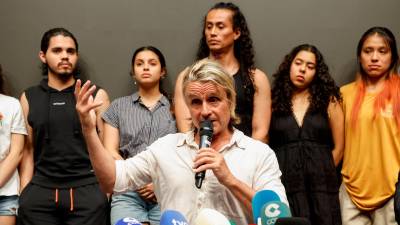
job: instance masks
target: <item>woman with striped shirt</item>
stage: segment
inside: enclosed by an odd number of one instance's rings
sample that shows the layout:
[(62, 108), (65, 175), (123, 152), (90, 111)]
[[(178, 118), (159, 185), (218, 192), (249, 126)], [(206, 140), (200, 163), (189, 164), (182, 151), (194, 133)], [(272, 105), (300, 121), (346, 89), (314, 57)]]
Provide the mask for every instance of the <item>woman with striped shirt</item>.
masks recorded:
[[(138, 91), (131, 95), (119, 98), (113, 101), (107, 111), (102, 115), (105, 122), (104, 135), (104, 147), (109, 150), (115, 159), (127, 159), (145, 150), (147, 146), (159, 138), (168, 134), (176, 132), (176, 125), (170, 110), (170, 103), (165, 93), (161, 87), (161, 81), (166, 75), (166, 66), (165, 59), (160, 50), (152, 46), (147, 46), (137, 49), (134, 53), (132, 59), (132, 69), (131, 74), (135, 82), (138, 87)], [(126, 217), (131, 217), (135, 218), (144, 224), (159, 224), (160, 216), (160, 210), (151, 183), (138, 190), (112, 196), (111, 209), (111, 224), (115, 224), (120, 219)]]

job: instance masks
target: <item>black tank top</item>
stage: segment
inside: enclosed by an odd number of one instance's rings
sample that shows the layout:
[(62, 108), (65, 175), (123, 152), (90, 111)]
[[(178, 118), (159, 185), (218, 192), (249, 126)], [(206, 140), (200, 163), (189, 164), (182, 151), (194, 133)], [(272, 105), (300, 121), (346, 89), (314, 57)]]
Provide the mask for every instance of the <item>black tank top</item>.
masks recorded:
[(82, 135), (80, 123), (75, 107), (76, 102), (73, 94), (74, 86), (72, 86), (60, 91), (54, 89), (48, 86), (48, 79), (43, 79), (40, 85), (29, 88), (25, 92), (29, 105), (28, 123), (32, 127), (33, 131), (34, 159), (34, 175), (32, 182), (39, 185), (54, 188), (64, 188), (80, 186), (97, 182), (92, 168), (84, 139)]

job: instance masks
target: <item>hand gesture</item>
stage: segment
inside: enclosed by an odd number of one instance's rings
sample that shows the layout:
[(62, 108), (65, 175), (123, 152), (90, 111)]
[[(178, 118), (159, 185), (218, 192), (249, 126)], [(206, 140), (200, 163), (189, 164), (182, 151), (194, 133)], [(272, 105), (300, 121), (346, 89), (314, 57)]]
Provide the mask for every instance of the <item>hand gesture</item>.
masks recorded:
[(93, 97), (92, 95), (96, 89), (96, 86), (94, 85), (90, 87), (91, 82), (87, 81), (82, 87), (81, 84), (81, 80), (78, 79), (76, 83), (75, 88), (74, 94), (76, 99), (76, 109), (78, 113), (81, 122), (82, 128), (82, 129), (86, 130), (95, 129), (96, 127), (96, 115), (94, 109), (101, 105), (102, 105), (102, 101), (95, 102)]

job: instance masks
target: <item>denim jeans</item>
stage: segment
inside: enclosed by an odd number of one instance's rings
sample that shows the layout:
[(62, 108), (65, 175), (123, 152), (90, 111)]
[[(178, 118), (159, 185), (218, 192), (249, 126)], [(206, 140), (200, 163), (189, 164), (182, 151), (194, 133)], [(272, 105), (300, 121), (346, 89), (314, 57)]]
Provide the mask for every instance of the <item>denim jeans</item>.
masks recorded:
[(120, 194), (115, 194), (112, 196), (111, 209), (111, 224), (113, 225), (119, 220), (123, 218), (128, 217), (134, 218), (141, 222), (150, 222), (151, 225), (158, 225), (160, 222), (160, 218), (161, 214), (159, 205), (155, 203), (150, 203), (145, 201), (141, 198), (137, 192), (132, 191), (128, 191), (128, 192)]

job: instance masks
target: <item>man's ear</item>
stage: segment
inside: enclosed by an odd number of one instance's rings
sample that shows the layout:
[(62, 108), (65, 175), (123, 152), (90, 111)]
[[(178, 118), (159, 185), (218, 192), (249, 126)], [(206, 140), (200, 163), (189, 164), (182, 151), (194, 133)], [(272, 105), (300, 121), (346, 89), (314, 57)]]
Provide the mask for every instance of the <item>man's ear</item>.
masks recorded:
[(239, 28), (238, 27), (235, 31), (235, 33), (234, 40), (240, 39), (239, 38), (241, 34), (241, 32)]
[(46, 64), (47, 62), (46, 58), (45, 57), (45, 53), (42, 51), (40, 51), (38, 55), (40, 59), (42, 62), (42, 63)]

